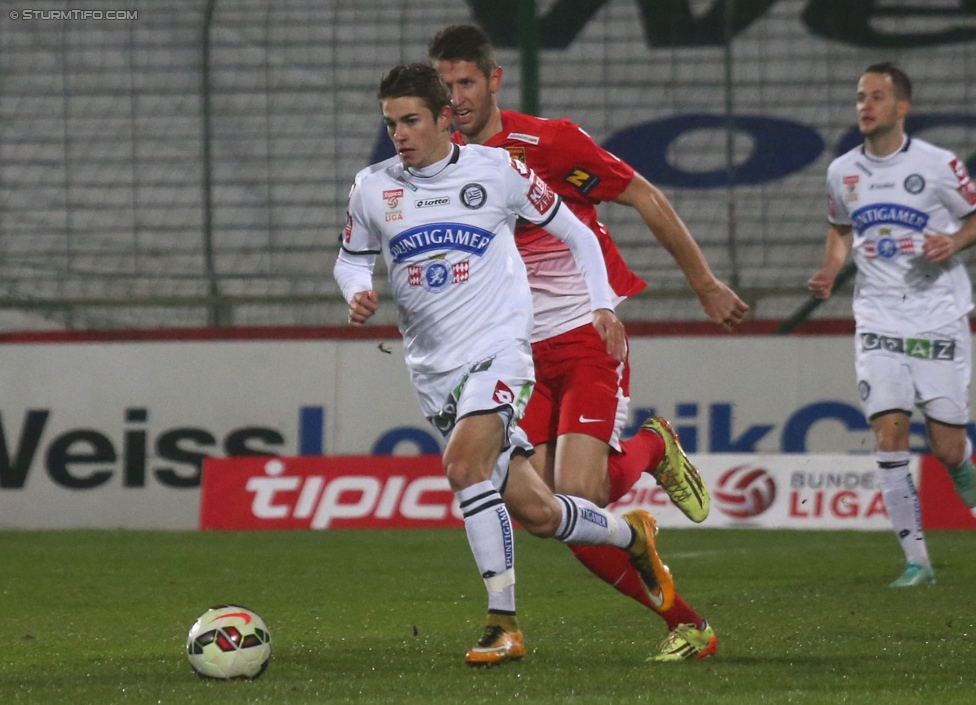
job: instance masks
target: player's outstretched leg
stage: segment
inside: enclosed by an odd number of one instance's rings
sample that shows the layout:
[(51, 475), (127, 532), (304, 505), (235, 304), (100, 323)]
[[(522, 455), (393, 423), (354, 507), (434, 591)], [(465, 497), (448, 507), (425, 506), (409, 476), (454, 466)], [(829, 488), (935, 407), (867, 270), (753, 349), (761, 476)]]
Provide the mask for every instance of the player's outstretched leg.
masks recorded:
[(702, 659), (715, 654), (718, 649), (718, 639), (713, 629), (706, 622), (700, 628), (694, 624), (686, 623), (679, 625), (669, 633), (667, 637), (661, 645), (659, 653), (647, 660), (661, 662), (678, 661), (690, 659)]
[(467, 651), (465, 660), (468, 665), (474, 667), (490, 667), (522, 659), (526, 653), (523, 635), (516, 625), (514, 618), (509, 625), (504, 615), (494, 615), (489, 613), (486, 626), (482, 635), (476, 645)]
[(648, 596), (658, 611), (665, 611), (673, 607), (675, 594), (672, 575), (657, 553), (655, 536), (657, 532), (656, 522), (651, 514), (642, 510), (635, 510), (624, 515), (623, 519), (632, 529), (635, 538), (627, 549), (631, 563), (638, 572), (645, 586)]
[(652, 417), (642, 424), (641, 430), (657, 433), (665, 442), (665, 452), (663, 458), (656, 467), (648, 470), (660, 486), (664, 488), (674, 504), (693, 522), (700, 523), (708, 516), (710, 505), (710, 496), (705, 483), (685, 453), (675, 432), (668, 421), (662, 417)]

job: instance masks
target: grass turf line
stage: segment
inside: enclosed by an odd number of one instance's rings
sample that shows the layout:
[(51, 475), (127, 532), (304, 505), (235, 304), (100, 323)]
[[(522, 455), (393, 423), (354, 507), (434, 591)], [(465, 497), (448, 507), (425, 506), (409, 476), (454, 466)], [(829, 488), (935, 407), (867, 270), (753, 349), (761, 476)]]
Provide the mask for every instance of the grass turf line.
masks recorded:
[[(462, 703), (707, 703), (711, 705), (767, 703), (972, 703), (976, 697), (976, 535), (963, 532), (928, 532), (938, 585), (899, 591), (885, 587), (901, 570), (899, 548), (889, 533), (702, 530), (663, 530), (658, 548), (674, 572), (679, 593), (714, 625), (720, 637), (719, 656), (699, 663), (645, 664), (665, 634), (664, 622), (595, 579), (559, 544), (517, 533), (518, 610), (529, 653), (523, 662), (485, 671), (467, 669), (462, 654), (480, 636), (486, 599), (462, 530), (407, 531), (214, 533), (124, 532), (0, 532), (0, 590), (5, 647), (0, 654), (0, 703)], [(265, 676), (256, 682), (214, 683), (195, 678), (184, 655), (184, 637), (195, 617), (213, 603), (240, 602), (263, 615), (272, 633), (274, 656)]]

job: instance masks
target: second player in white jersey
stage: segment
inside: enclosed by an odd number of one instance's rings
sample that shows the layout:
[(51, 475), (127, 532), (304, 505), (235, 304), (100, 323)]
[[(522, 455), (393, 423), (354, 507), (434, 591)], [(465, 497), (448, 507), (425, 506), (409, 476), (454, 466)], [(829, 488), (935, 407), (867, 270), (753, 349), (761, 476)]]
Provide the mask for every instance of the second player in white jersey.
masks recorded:
[(856, 325), (855, 366), (859, 398), (876, 440), (876, 459), (883, 503), (906, 560), (903, 574), (889, 585), (896, 589), (932, 584), (936, 580), (925, 542), (918, 496), (908, 469), (911, 461), (910, 420), (915, 407), (922, 413), (930, 450), (945, 467), (960, 499), (969, 507), (976, 507), (976, 471), (971, 460), (972, 445), (968, 438), (971, 333), (968, 313), (973, 307), (970, 281), (958, 253), (976, 244), (976, 189), (963, 164), (950, 152), (905, 134), (905, 123), (912, 100), (912, 82), (900, 67), (887, 62), (869, 65), (858, 81), (856, 99), (858, 125), (864, 144), (833, 161), (828, 168), (829, 224), (823, 265), (809, 280), (808, 287), (815, 297), (828, 298), (849, 254), (853, 253), (857, 274), (853, 306)]
[[(350, 196), (348, 219), (342, 242), (343, 255), (365, 255), (368, 259), (382, 253), (387, 266), (405, 346), (406, 362), (413, 372), (439, 372), (459, 367), (513, 340), (529, 340), (532, 327), (532, 302), (524, 267), (514, 241), (515, 214), (537, 224), (557, 230), (575, 252), (587, 278), (593, 309), (614, 307), (596, 238), (561, 206), (560, 198), (533, 172), (502, 150), (454, 144), (447, 158), (422, 169), (407, 169), (396, 156), (359, 173)], [(368, 289), (372, 285), (358, 277), (339, 282), (344, 292)]]
[(953, 234), (959, 230), (963, 219), (976, 209), (976, 194), (964, 166), (953, 153), (924, 141), (906, 136), (902, 148), (887, 157), (877, 158), (860, 146), (835, 159), (828, 168), (827, 179), (830, 202), (829, 221), (835, 225), (850, 226), (853, 231), (853, 254), (858, 270), (853, 307), (858, 327), (872, 332), (905, 335), (936, 330), (966, 315), (973, 307), (971, 282), (958, 254), (943, 263), (932, 262), (922, 254), (927, 233)]

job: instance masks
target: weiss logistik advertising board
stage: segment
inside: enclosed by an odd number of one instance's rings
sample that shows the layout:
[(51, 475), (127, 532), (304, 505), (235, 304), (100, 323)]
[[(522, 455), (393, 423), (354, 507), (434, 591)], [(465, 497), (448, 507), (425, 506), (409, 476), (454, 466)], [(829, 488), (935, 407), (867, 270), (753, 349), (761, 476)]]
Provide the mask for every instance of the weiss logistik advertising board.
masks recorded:
[[(452, 526), (457, 514), (436, 457), (444, 442), (422, 417), (408, 381), (399, 340), (382, 341), (295, 340), (291, 341), (99, 342), (0, 345), (0, 528), (260, 529), (279, 528), (332, 530), (350, 526)], [(632, 392), (629, 434), (650, 414), (667, 415), (713, 490), (713, 511), (704, 526), (880, 529), (885, 527), (872, 454), (873, 439), (857, 404), (853, 372), (853, 341), (847, 336), (773, 338), (742, 336), (632, 339)], [(690, 526), (647, 477), (615, 506), (621, 512), (640, 505), (654, 512), (663, 526)], [(914, 471), (924, 493), (944, 494), (939, 466), (926, 458), (920, 418), (913, 425)], [(962, 506), (953, 526), (976, 521)], [(951, 486), (945, 498), (939, 505), (952, 504)]]

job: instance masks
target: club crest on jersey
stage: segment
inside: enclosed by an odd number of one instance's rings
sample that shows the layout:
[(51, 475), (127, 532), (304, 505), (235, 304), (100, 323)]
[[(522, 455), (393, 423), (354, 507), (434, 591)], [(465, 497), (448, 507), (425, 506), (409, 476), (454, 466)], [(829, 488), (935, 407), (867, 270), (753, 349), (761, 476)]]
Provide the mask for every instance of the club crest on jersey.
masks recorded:
[(526, 162), (526, 148), (519, 146), (506, 146), (505, 149), (510, 154), (511, 158), (517, 161), (524, 163)]
[(844, 203), (851, 203), (856, 202), (859, 198), (858, 188), (859, 176), (857, 175), (849, 175), (843, 177), (844, 191)]
[(480, 256), (484, 254), (494, 238), (495, 234), (482, 228), (466, 224), (446, 222), (448, 223), (433, 223), (408, 229), (390, 239), (389, 248), (394, 262), (398, 263), (414, 256), (439, 250), (457, 250)]
[(462, 204), (469, 209), (479, 209), (484, 205), (487, 199), (487, 194), (485, 188), (479, 184), (475, 183), (470, 183), (463, 186), (459, 194)]
[(904, 179), (903, 186), (908, 193), (915, 195), (920, 193), (924, 190), (926, 183), (924, 178), (918, 174), (911, 174)]
[(351, 215), (347, 210), (346, 217), (346, 222), (343, 235), (343, 241), (348, 244), (351, 240), (351, 236), (353, 228), (353, 220)]

